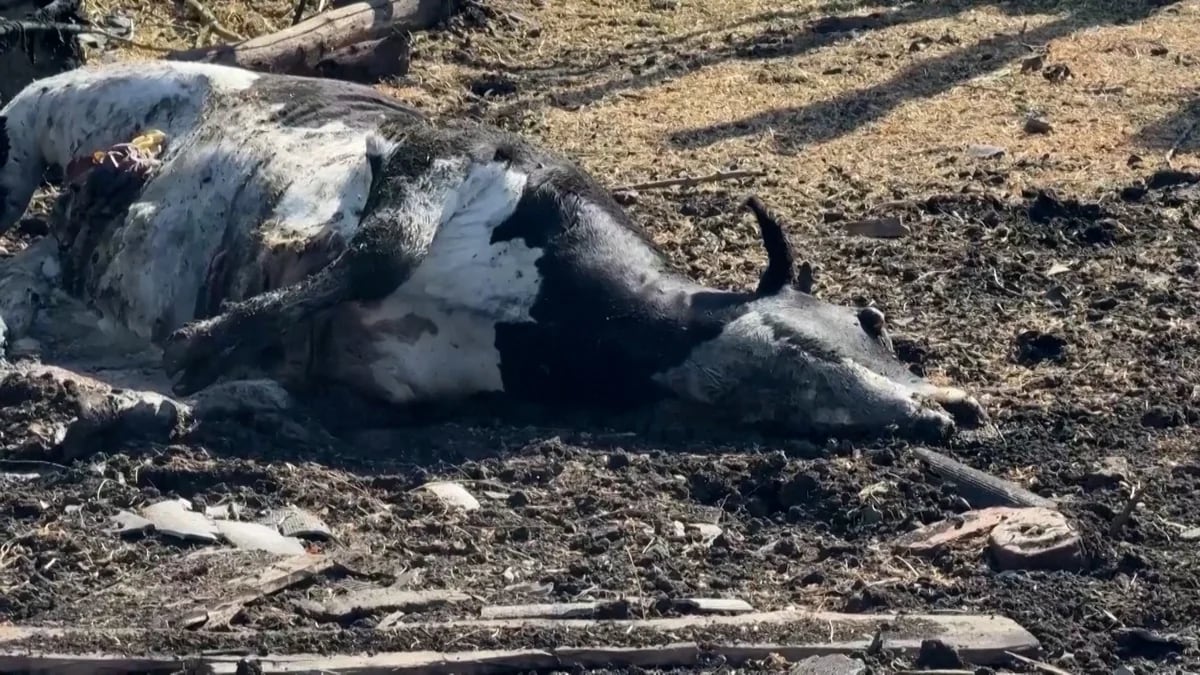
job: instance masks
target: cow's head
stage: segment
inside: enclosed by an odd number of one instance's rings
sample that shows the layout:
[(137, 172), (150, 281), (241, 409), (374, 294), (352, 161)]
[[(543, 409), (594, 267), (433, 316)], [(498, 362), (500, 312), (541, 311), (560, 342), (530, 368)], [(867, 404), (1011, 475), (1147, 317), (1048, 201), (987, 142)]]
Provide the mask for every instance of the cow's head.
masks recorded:
[(895, 355), (883, 313), (872, 306), (859, 309), (827, 303), (811, 295), (811, 270), (805, 266), (797, 272), (791, 246), (782, 228), (756, 197), (746, 203), (757, 218), (770, 261), (750, 299), (728, 322), (717, 337), (695, 348), (685, 363), (660, 376), (660, 381), (684, 398), (710, 406), (744, 423), (775, 429), (787, 434), (840, 437), (893, 435), (923, 440), (943, 439), (957, 428), (979, 428), (987, 423), (987, 415), (975, 400), (957, 388), (939, 387), (912, 373)]

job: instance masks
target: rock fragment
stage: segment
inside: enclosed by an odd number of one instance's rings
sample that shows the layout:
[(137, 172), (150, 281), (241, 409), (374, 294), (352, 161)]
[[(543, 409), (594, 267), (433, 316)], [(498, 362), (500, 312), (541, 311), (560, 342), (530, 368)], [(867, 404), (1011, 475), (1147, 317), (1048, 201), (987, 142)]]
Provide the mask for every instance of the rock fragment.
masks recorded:
[(462, 484), (454, 482), (446, 482), (440, 481), (424, 484), (423, 489), (433, 494), (447, 507), (467, 511), (472, 511), (480, 508), (480, 504), (476, 498), (468, 492)]
[(182, 539), (213, 543), (218, 540), (219, 531), (214, 523), (201, 513), (191, 510), (189, 502), (178, 499), (170, 499), (151, 504), (141, 509), (141, 516), (152, 524), (156, 532)]
[(262, 524), (229, 520), (214, 520), (213, 522), (222, 536), (237, 548), (247, 550), (259, 550), (282, 555), (298, 555), (306, 553), (304, 545), (298, 538), (283, 536), (275, 529)]

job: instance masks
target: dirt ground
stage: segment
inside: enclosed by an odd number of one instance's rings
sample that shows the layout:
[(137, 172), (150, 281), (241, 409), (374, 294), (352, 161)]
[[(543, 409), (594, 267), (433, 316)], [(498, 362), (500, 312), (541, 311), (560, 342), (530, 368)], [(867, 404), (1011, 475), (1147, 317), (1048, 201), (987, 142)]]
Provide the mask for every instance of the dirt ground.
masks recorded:
[[(516, 129), (569, 154), (611, 186), (733, 169), (763, 171), (763, 177), (638, 192), (630, 211), (679, 265), (699, 279), (725, 287), (750, 285), (764, 262), (753, 221), (735, 207), (750, 190), (779, 212), (816, 273), (817, 294), (840, 302), (873, 301), (902, 335), (897, 351), (920, 372), (949, 379), (977, 394), (1001, 429), (1000, 438), (957, 440), (944, 449), (952, 456), (1062, 502), (1084, 536), (1086, 559), (1081, 571), (997, 572), (979, 545), (929, 558), (894, 554), (887, 543), (897, 535), (970, 508), (955, 490), (919, 466), (902, 443), (812, 445), (663, 428), (647, 432), (591, 419), (548, 418), (537, 411), (465, 411), (397, 425), (376, 414), (367, 431), (336, 399), (313, 402), (309, 416), (263, 414), (204, 429), (169, 446), (114, 442), (72, 459), (46, 453), (31, 429), (68, 409), (70, 394), (34, 385), (0, 390), (0, 547), (0, 619), (26, 625), (147, 626), (198, 597), (220, 597), (226, 579), (254, 568), (247, 556), (154, 538), (124, 539), (103, 531), (112, 515), (167, 495), (259, 511), (292, 503), (322, 516), (338, 538), (317, 548), (361, 552), (364, 573), (427, 588), (458, 588), (488, 604), (649, 597), (652, 614), (672, 614), (672, 599), (700, 595), (742, 598), (760, 610), (796, 607), (854, 612), (960, 610), (1007, 615), (1042, 640), (1046, 661), (1074, 673), (1199, 671), (1200, 522), (1200, 128), (1200, 34), (1200, 2), (926, 2), (876, 5), (849, 0), (795, 2), (664, 0), (484, 0), (440, 30), (418, 36), (411, 75), (381, 88), (438, 114), (476, 117)], [(239, 632), (214, 645), (165, 628), (170, 649), (257, 648), (312, 650), (391, 647), (352, 631), (380, 617), (357, 618), (347, 627), (296, 611), (298, 601), (326, 598), (343, 580), (325, 579), (252, 605), (237, 627), (270, 631), (271, 643)], [(142, 41), (180, 47), (211, 38), (166, 4), (130, 6)], [(290, 6), (230, 0), (208, 5), (227, 27), (249, 36), (287, 25)], [(555, 635), (531, 633), (500, 645), (486, 635), (403, 634), (409, 649), (546, 646)], [(484, 506), (467, 514), (452, 513), (414, 488), (435, 477), (463, 480)], [(898, 216), (908, 231), (898, 239), (849, 235), (845, 223), (870, 216)], [(724, 533), (711, 543), (674, 535), (675, 523), (718, 523)], [(1137, 488), (1142, 502), (1119, 533), (1109, 527)], [(908, 665), (885, 655), (870, 662), (881, 673)], [(1048, 134), (1025, 130), (1031, 113), (1051, 125)], [(11, 252), (37, 233), (24, 232), (0, 243)], [(1134, 638), (1137, 627), (1165, 637), (1165, 645)], [(407, 615), (405, 621), (449, 616), (444, 608)], [(1097, 471), (1114, 457), (1126, 466), (1114, 476)], [(152, 52), (130, 49), (105, 58), (143, 58)], [(120, 9), (100, 1), (93, 14)]]

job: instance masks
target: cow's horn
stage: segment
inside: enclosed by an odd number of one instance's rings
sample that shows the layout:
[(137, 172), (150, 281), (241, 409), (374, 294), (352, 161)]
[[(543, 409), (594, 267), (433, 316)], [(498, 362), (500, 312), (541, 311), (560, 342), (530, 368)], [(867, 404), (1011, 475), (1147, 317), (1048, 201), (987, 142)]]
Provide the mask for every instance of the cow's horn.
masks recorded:
[(794, 253), (790, 242), (780, 223), (768, 210), (758, 197), (751, 195), (744, 204), (756, 217), (768, 259), (768, 265), (761, 276), (755, 294), (758, 298), (778, 294), (784, 287), (795, 283), (795, 268)]

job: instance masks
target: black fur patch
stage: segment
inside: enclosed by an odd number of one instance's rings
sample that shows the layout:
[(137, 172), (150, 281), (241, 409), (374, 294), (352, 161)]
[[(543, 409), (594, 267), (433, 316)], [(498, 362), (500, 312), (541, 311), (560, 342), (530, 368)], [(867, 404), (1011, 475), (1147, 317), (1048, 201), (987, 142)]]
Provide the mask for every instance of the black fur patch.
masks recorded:
[[(496, 346), (501, 355), (501, 372), (506, 393), (538, 401), (622, 407), (658, 399), (664, 394), (651, 377), (683, 362), (697, 345), (717, 337), (730, 319), (745, 310), (744, 294), (703, 292), (693, 298), (691, 309), (679, 300), (684, 287), (665, 272), (665, 264), (652, 248), (615, 252), (600, 243), (617, 235), (616, 230), (638, 231), (607, 193), (567, 165), (552, 166), (533, 171), (526, 192), (511, 217), (493, 231), (492, 241), (523, 240), (527, 246), (545, 250), (537, 265), (542, 284), (531, 312), (534, 322), (502, 323), (496, 326)], [(664, 272), (662, 288), (643, 291), (630, 274)], [(609, 217), (589, 218), (583, 208), (590, 204)]]
[[(0, 170), (7, 164), (11, 147), (10, 141), (7, 128), (7, 118), (4, 116), (0, 116)], [(8, 196), (8, 190), (0, 183), (0, 217), (4, 213)]]
[(4, 166), (7, 162), (9, 153), (11, 147), (7, 129), (7, 118), (4, 116), (0, 116), (0, 167)]

